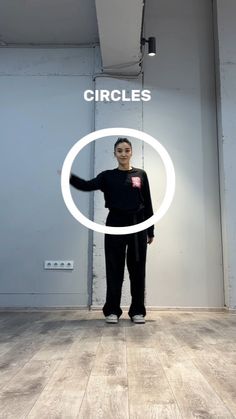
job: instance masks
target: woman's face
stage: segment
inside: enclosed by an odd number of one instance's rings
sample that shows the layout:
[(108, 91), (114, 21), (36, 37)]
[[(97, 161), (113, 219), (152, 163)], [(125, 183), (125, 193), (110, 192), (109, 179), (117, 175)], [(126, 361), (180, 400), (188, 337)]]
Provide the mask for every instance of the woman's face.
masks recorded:
[(128, 164), (132, 155), (132, 151), (131, 147), (128, 143), (124, 142), (120, 143), (116, 146), (114, 154), (117, 159), (118, 163), (122, 165), (127, 164)]

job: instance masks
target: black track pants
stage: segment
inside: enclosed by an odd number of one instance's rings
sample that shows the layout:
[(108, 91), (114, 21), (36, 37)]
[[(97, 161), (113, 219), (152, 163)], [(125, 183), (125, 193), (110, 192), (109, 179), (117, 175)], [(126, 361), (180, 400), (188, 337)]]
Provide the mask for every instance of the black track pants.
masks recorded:
[[(103, 308), (104, 315), (115, 314), (119, 317), (123, 314), (120, 306), (125, 264), (126, 259), (130, 279), (131, 303), (128, 314), (131, 317), (137, 314), (141, 314), (146, 315), (146, 311), (144, 303), (145, 289), (145, 273), (147, 242), (147, 232), (145, 230), (138, 233), (126, 235), (105, 235), (105, 251), (106, 273), (107, 287), (106, 302)], [(106, 225), (118, 225), (120, 220), (109, 214)]]

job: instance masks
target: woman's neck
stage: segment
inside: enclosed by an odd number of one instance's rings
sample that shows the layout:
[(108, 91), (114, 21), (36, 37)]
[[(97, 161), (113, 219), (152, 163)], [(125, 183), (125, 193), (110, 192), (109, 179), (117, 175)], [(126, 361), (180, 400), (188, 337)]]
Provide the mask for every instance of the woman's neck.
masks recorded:
[(128, 171), (126, 170), (131, 170), (132, 168), (133, 167), (129, 164), (123, 165), (119, 164), (118, 167), (119, 170)]

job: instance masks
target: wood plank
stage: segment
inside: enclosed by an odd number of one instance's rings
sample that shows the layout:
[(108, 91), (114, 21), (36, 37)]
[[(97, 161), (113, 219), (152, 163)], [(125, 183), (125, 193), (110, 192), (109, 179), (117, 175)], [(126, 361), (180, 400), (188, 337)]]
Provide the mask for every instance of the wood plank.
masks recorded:
[(119, 325), (118, 324), (118, 328), (117, 325), (107, 324), (109, 325), (104, 326), (102, 336), (102, 340), (104, 343), (107, 342), (111, 341), (112, 342), (116, 341), (125, 342), (125, 328)]
[[(28, 321), (26, 323), (25, 312), (23, 317), (21, 316), (21, 321), (25, 322), (26, 326), (20, 329), (16, 329), (14, 339), (7, 340), (6, 343), (10, 344), (10, 349), (0, 355), (0, 388), (3, 388), (20, 370), (31, 358), (35, 357), (35, 360), (49, 360), (51, 353), (51, 358), (61, 359), (62, 350), (61, 345), (64, 339), (64, 351), (72, 342), (67, 339), (71, 339), (67, 331), (67, 336), (63, 335), (64, 331), (63, 330), (64, 321), (61, 322), (62, 315), (64, 318), (64, 313), (53, 312), (55, 313), (45, 313), (42, 317), (40, 312), (35, 314), (32, 321), (31, 314), (27, 313), (27, 317)], [(48, 355), (45, 355), (46, 348), (50, 348)], [(82, 335), (82, 331), (80, 328), (80, 332)], [(15, 324), (12, 328), (15, 329)]]
[(66, 332), (62, 331), (58, 331), (54, 336), (50, 336), (50, 338), (48, 338), (46, 343), (36, 352), (32, 358), (32, 360), (62, 360), (68, 350), (73, 343), (74, 339), (71, 335), (71, 333)]
[(149, 348), (155, 347), (156, 341), (156, 332), (158, 329), (156, 325), (154, 324), (147, 324), (147, 323), (143, 325), (142, 324), (138, 325), (133, 325), (133, 327), (125, 328), (126, 334), (126, 341), (128, 345), (132, 345), (137, 348), (140, 347), (146, 348), (151, 347)]
[(226, 419), (236, 417), (236, 361), (236, 315), (230, 313), (165, 311), (149, 312), (145, 326), (131, 323), (126, 312), (118, 325), (106, 325), (101, 311), (93, 312), (78, 310), (55, 310), (42, 313), (4, 313), (0, 319), (0, 417), (7, 418), (65, 418), (132, 418), (184, 418), (189, 419), (197, 417)]
[(156, 375), (154, 370), (152, 376), (141, 376), (143, 375), (129, 377), (128, 381), (129, 391), (130, 415), (130, 419), (157, 418), (166, 419), (181, 418), (181, 414), (168, 382), (163, 371)]
[(107, 341), (102, 338), (97, 351), (96, 357), (91, 374), (93, 375), (108, 376), (127, 376), (126, 361), (126, 349), (125, 342), (115, 341), (117, 342)]
[[(224, 403), (211, 385), (197, 367), (193, 361), (191, 353), (191, 350), (186, 352), (186, 360), (184, 360), (184, 355), (186, 347), (176, 340), (175, 336), (171, 335), (171, 332), (167, 333), (161, 332), (162, 336), (157, 347), (159, 357), (164, 370), (171, 388), (176, 399), (182, 415), (187, 418), (199, 417), (212, 418), (218, 417), (221, 418), (232, 418), (233, 416), (231, 412)], [(201, 357), (205, 350), (202, 346), (202, 341), (199, 349), (199, 341), (197, 341), (197, 349), (192, 349), (195, 353), (195, 360), (197, 356)], [(189, 336), (187, 335), (189, 345), (196, 345), (196, 336), (194, 336), (194, 341), (191, 341)], [(169, 349), (172, 342), (175, 348), (172, 353)], [(186, 338), (183, 342), (186, 343)]]
[(93, 328), (84, 330), (63, 355), (63, 359), (60, 363), (57, 369), (48, 383), (29, 414), (28, 418), (33, 419), (38, 417), (47, 419), (50, 418), (76, 418), (78, 414), (84, 395), (90, 374), (93, 366), (97, 351), (101, 338), (101, 329), (99, 334), (97, 328), (92, 326)]
[[(153, 326), (147, 331), (146, 336), (143, 330), (137, 328), (136, 331), (126, 332), (131, 340), (127, 338), (127, 362), (129, 391), (130, 413), (130, 419), (137, 418), (182, 418), (178, 406), (163, 370), (156, 347), (159, 336), (159, 331)], [(143, 341), (141, 341), (141, 347), (137, 339), (141, 333), (144, 339), (145, 348), (143, 345)]]
[(11, 349), (4, 353), (0, 357), (0, 389), (2, 389), (27, 363), (37, 352), (41, 346), (45, 345), (45, 338), (41, 336), (36, 336), (32, 335), (23, 341), (20, 338), (11, 348)]
[(87, 341), (87, 339), (80, 339), (79, 341), (75, 341), (66, 354), (64, 358), (64, 363), (63, 361), (64, 368), (71, 369), (75, 371), (77, 375), (83, 376), (84, 375), (88, 376), (91, 372), (94, 364), (101, 338), (101, 336), (97, 336), (93, 341)]
[(185, 418), (201, 417), (208, 418), (234, 418), (232, 414), (202, 374), (201, 374), (192, 361), (188, 360), (187, 361), (175, 364), (167, 368), (163, 365), (169, 382), (182, 413)]
[(29, 313), (20, 313), (13, 315), (13, 313), (10, 313), (10, 317), (9, 318), (5, 318), (5, 320), (0, 326), (0, 342), (12, 342), (24, 333), (28, 333), (28, 329), (37, 324), (38, 321), (40, 321), (42, 316), (38, 313), (33, 313), (29, 315)]
[(57, 369), (37, 400), (30, 412), (28, 413), (27, 418), (31, 419), (44, 418), (46, 419), (51, 418), (77, 418), (86, 388), (89, 376), (79, 372), (75, 366), (75, 362), (71, 363), (62, 361)]
[(0, 343), (0, 358), (1, 360), (1, 356), (8, 352), (8, 350), (9, 352), (12, 346), (10, 342), (3, 342), (5, 343)]
[(2, 418), (15, 418), (19, 419), (25, 417), (28, 412), (32, 407), (39, 396), (48, 380), (58, 365), (58, 361), (31, 361), (26, 364), (15, 376), (8, 385), (5, 386), (0, 395), (0, 410)]
[(233, 363), (230, 359), (224, 358), (213, 352), (209, 352), (200, 357), (196, 357), (193, 362), (198, 368), (211, 385), (211, 386), (228, 407), (236, 418), (236, 358), (234, 358)]
[(91, 375), (87, 387), (78, 417), (80, 419), (129, 419), (128, 394), (127, 376), (97, 376)]
[(157, 352), (156, 348), (141, 348), (133, 347), (133, 345), (127, 345), (127, 369), (129, 377), (134, 377), (142, 376), (140, 377), (149, 376), (149, 377), (153, 374), (163, 376), (163, 371)]
[(15, 312), (6, 312), (0, 311), (0, 330), (4, 330), (3, 329), (6, 325), (8, 322), (8, 325), (18, 317), (18, 314)]

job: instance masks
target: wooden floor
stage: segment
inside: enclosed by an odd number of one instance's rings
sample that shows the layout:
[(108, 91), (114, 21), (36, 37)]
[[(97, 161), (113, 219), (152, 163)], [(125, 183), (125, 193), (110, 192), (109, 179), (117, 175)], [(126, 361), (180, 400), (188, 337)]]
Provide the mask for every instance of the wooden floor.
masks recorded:
[(125, 312), (118, 325), (105, 325), (102, 313), (97, 311), (57, 311), (44, 312), (0, 312), (0, 418), (18, 419), (23, 418), (52, 418), (114, 419), (195, 418), (236, 418), (236, 315), (223, 312), (181, 312), (153, 311), (148, 313), (145, 325), (136, 325), (131, 322)]

